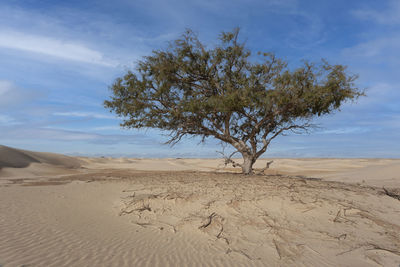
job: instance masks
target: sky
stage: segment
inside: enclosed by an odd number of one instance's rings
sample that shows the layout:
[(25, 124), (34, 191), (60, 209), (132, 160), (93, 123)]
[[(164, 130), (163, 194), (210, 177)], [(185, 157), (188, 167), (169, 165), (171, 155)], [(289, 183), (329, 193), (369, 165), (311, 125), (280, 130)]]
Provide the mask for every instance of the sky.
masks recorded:
[(186, 0), (122, 0), (108, 1), (0, 0), (0, 144), (29, 150), (62, 153), (70, 155), (128, 157), (219, 157), (216, 150), (222, 150), (220, 142), (209, 138), (204, 144), (199, 138), (187, 138), (173, 148), (164, 144), (168, 133), (153, 129), (120, 129), (121, 120), (103, 107), (103, 101), (110, 97), (110, 84), (129, 70), (134, 70), (138, 60), (155, 50), (166, 48), (169, 42), (178, 38), (189, 27), (211, 48), (216, 42), (220, 32), (240, 27), (240, 37), (252, 51), (272, 52), (294, 67), (304, 60), (319, 62), (323, 58), (332, 64), (345, 64), (351, 73), (358, 74), (357, 86), (366, 90), (367, 96), (361, 98), (355, 103), (346, 103), (339, 112), (314, 120), (320, 127), (305, 135), (290, 134), (276, 138), (263, 157), (325, 157), (400, 158), (400, 1), (396, 0), (336, 0)]

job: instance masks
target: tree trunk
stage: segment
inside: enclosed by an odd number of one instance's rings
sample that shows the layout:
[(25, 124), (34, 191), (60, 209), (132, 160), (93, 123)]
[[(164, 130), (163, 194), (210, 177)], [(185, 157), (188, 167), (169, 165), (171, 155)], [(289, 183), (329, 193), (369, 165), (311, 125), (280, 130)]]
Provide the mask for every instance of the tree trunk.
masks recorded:
[(248, 175), (253, 173), (253, 165), (255, 161), (253, 157), (251, 155), (243, 154), (243, 158), (244, 160), (242, 166), (242, 173)]

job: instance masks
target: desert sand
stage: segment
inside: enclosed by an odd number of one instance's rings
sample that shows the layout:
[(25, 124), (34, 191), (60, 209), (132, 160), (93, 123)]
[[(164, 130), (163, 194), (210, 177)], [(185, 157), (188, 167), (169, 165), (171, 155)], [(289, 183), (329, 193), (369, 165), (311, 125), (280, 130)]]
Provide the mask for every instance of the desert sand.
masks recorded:
[[(264, 174), (249, 176), (241, 175), (237, 169), (225, 167), (222, 159), (126, 159), (70, 157), (56, 154), (33, 152), (0, 146), (0, 266), (397, 266), (400, 262), (400, 159), (276, 159)], [(269, 159), (263, 159), (256, 163), (256, 168), (262, 168)]]

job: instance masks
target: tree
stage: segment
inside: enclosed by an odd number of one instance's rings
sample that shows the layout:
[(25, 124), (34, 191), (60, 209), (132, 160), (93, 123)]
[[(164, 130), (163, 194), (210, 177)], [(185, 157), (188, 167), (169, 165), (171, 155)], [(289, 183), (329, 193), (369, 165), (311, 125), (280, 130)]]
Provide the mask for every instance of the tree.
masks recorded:
[(111, 99), (104, 102), (104, 106), (124, 118), (121, 126), (131, 128), (156, 128), (170, 132), (170, 138), (167, 143), (172, 144), (179, 142), (183, 136), (201, 136), (203, 141), (208, 137), (213, 137), (231, 145), (243, 156), (243, 164), (235, 164), (242, 168), (243, 174), (253, 173), (253, 164), (267, 149), (271, 141), (278, 136), (288, 131), (304, 132), (312, 127), (311, 120), (315, 117), (328, 114), (338, 109), (347, 100), (353, 100), (364, 94), (353, 84), (358, 76), (349, 74), (344, 65), (331, 65), (324, 60), (319, 64), (305, 62), (299, 67), (293, 70), (289, 69), (287, 63), (270, 53), (258, 53), (255, 59), (245, 44), (238, 41), (239, 28), (229, 32), (223, 32), (220, 36), (220, 44), (210, 49), (200, 42), (196, 34), (189, 30), (163, 50), (156, 50), (138, 62), (136, 72), (128, 71), (122, 78), (117, 78), (110, 88), (112, 92)]

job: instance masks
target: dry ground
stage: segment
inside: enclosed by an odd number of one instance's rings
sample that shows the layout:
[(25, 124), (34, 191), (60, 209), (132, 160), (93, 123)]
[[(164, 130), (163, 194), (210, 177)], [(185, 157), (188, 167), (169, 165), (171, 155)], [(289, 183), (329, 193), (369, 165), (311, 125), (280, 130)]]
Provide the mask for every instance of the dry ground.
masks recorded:
[[(264, 175), (243, 176), (234, 169), (225, 168), (221, 159), (147, 159), (73, 158), (55, 154), (26, 151), (0, 146), (0, 266), (247, 266), (400, 266), (400, 159), (276, 159)], [(256, 168), (262, 168), (269, 159), (257, 161)]]
[(52, 177), (5, 179), (0, 188), (1, 201), (0, 208), (0, 262), (6, 266), (20, 266), (24, 264), (35, 266), (79, 266), (96, 264), (100, 266), (182, 266), (186, 265), (211, 266), (398, 266), (400, 262), (400, 201), (395, 197), (398, 192), (392, 188), (385, 192), (382, 188), (328, 181), (300, 176), (274, 175), (244, 176), (239, 174), (190, 171), (147, 171), (108, 169), (98, 171), (91, 169), (75, 174)]

